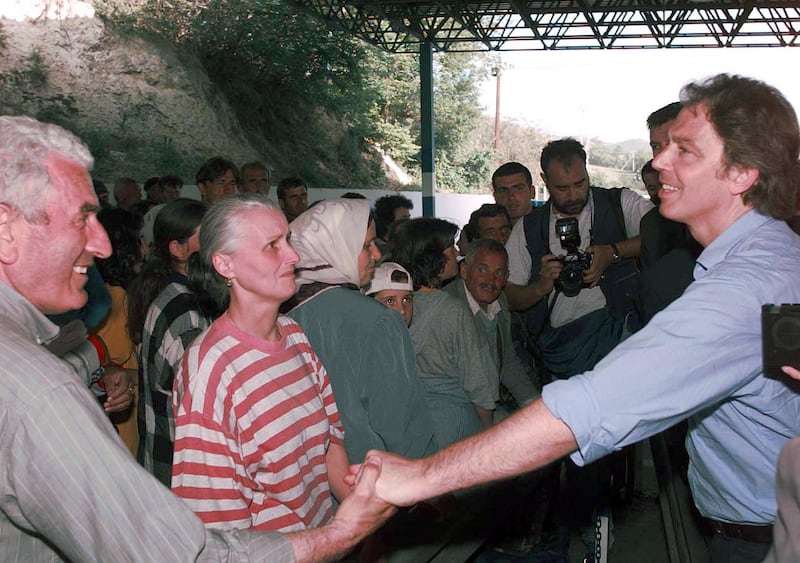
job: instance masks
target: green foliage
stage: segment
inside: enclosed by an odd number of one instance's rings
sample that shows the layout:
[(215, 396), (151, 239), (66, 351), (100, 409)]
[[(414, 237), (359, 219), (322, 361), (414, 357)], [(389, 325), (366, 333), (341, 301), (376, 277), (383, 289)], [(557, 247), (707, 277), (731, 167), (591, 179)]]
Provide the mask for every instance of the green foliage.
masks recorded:
[(476, 152), (459, 160), (454, 160), (446, 150), (437, 150), (436, 161), (436, 169), (437, 189), (457, 193), (473, 193), (485, 191), (485, 179), (490, 173), (491, 153), (487, 151), (483, 153)]
[[(278, 174), (302, 174), (311, 184), (350, 185), (353, 180), (374, 183), (381, 176), (378, 168), (362, 156), (366, 148), (364, 139), (372, 137), (367, 118), (376, 102), (374, 93), (365, 87), (365, 66), (360, 62), (369, 58), (369, 47), (342, 33), (334, 33), (321, 24), (276, 0), (240, 0), (220, 1), (157, 0), (128, 9), (106, 0), (102, 13), (117, 24), (136, 32), (164, 38), (194, 54), (200, 61), (215, 84), (232, 104), (252, 141), (274, 161)], [(339, 132), (342, 128), (348, 132), (345, 139)], [(259, 146), (261, 138), (270, 141)]]
[(645, 149), (635, 150), (627, 150), (623, 147), (617, 144), (612, 144), (606, 143), (597, 139), (592, 139), (590, 145), (590, 150), (587, 151), (590, 164), (638, 173), (643, 165), (651, 158), (651, 152)]
[[(127, 0), (96, 0), (95, 7), (104, 19), (129, 32), (165, 39), (198, 57), (216, 86), (232, 104), (251, 141), (272, 162), (277, 174), (303, 175), (310, 184), (347, 187), (372, 186), (385, 187), (386, 181), (371, 145), (378, 145), (405, 168), (419, 168), (419, 62), (415, 56), (392, 56), (325, 25), (280, 0)], [(462, 151), (460, 144), (471, 134), (479, 114), (476, 76), (482, 71), (469, 56), (437, 56), (436, 77), (437, 146), (446, 154), (441, 160), (444, 189), (473, 184), (474, 171), (485, 167), (485, 150)]]
[(0, 75), (0, 88), (4, 92), (0, 104), (0, 114), (24, 114), (32, 116), (42, 121), (59, 124), (69, 128), (74, 128), (74, 119), (77, 112), (75, 99), (73, 95), (54, 92), (47, 88), (49, 80), (49, 71), (46, 61), (37, 49), (25, 57), (22, 67), (12, 69), (5, 74)]
[(45, 62), (41, 54), (38, 50), (34, 50), (29, 56), (27, 60), (27, 67), (24, 72), (29, 83), (34, 87), (41, 87), (47, 84), (49, 71)]
[(29, 90), (34, 89), (40, 89), (46, 85), (48, 81), (49, 70), (46, 63), (39, 50), (34, 50), (25, 58), (24, 67), (12, 69), (4, 78), (12, 87), (25, 89)]
[(485, 185), (484, 180), (492, 163), (491, 145), (470, 146), (468, 142), (481, 122), (478, 85), (484, 76), (488, 76), (487, 58), (459, 53), (441, 55), (436, 61), (434, 85), (435, 141), (437, 153), (437, 183), (445, 190), (460, 193), (480, 192)]
[(399, 163), (408, 168), (418, 162), (420, 147), (418, 143), (420, 106), (419, 97), (419, 64), (418, 57), (410, 56), (393, 56), (375, 49), (369, 49), (363, 62), (365, 81), (365, 90), (369, 92), (369, 106), (364, 116), (365, 122), (364, 127), (368, 132), (367, 139), (378, 144)]

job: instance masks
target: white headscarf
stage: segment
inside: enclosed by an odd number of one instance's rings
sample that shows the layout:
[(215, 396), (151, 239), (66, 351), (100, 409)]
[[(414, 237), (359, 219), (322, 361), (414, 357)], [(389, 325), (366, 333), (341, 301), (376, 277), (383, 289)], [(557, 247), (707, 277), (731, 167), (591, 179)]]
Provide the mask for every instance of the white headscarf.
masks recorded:
[(322, 201), (305, 211), (290, 224), (291, 243), (300, 257), (300, 261), (296, 266), (296, 279), (298, 286), (315, 282), (334, 284), (350, 283), (360, 285), (358, 258), (363, 246), (369, 221), (370, 205), (367, 200), (342, 198)]

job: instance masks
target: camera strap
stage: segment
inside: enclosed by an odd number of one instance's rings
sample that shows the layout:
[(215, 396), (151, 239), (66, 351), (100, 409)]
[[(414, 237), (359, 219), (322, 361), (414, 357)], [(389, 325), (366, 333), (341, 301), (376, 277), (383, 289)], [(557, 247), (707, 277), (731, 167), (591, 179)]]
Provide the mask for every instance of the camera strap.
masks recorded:
[(536, 333), (532, 335), (533, 340), (534, 344), (538, 343), (540, 337), (545, 328), (549, 324), (551, 315), (558, 297), (561, 293), (559, 289), (555, 288), (553, 297), (548, 307), (547, 313), (539, 327)]

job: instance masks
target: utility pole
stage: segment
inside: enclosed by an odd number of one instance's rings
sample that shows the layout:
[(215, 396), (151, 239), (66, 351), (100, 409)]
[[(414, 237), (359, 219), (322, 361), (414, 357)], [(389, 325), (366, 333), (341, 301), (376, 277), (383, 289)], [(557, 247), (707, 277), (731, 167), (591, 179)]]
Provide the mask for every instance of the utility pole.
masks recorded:
[(500, 126), (500, 110), (501, 88), (501, 82), (502, 68), (498, 67), (494, 67), (492, 70), (492, 75), (496, 77), (496, 107), (495, 112), (494, 135), (494, 143), (493, 148), (495, 155), (497, 155), (499, 146)]

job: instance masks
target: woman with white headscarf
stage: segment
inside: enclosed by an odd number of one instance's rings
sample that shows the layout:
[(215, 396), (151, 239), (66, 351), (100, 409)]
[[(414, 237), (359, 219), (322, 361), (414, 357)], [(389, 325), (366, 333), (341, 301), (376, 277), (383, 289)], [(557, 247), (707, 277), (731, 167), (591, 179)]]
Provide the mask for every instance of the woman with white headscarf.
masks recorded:
[(427, 410), (421, 385), (417, 377), (414, 351), (406, 325), (399, 314), (363, 294), (360, 289), (371, 282), (380, 253), (375, 244), (375, 226), (367, 200), (335, 199), (320, 202), (291, 222), (292, 244), (301, 258), (295, 269), (299, 291), (290, 304), (289, 316), (299, 323), (328, 371), (345, 431), (345, 447), (352, 463), (360, 463), (369, 449), (375, 448), (417, 458), (437, 450), (430, 414)]

